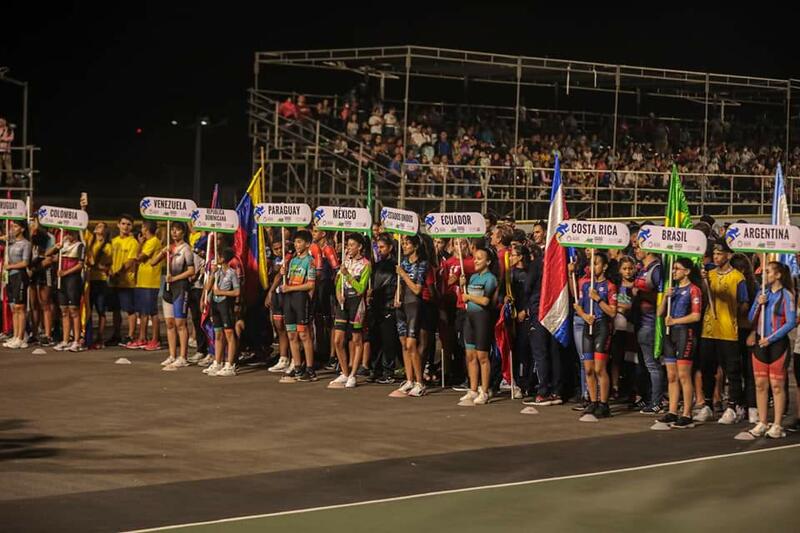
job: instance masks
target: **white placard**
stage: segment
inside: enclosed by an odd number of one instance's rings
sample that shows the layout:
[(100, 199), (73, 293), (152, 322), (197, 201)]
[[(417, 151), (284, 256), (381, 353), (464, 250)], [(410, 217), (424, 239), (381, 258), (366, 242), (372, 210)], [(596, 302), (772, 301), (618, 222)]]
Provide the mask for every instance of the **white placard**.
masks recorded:
[(28, 218), (27, 207), (24, 201), (17, 199), (0, 199), (0, 220), (25, 220)]
[(46, 227), (70, 230), (84, 230), (88, 225), (88, 215), (84, 210), (55, 207), (45, 205), (40, 207), (36, 213), (40, 224)]
[(315, 209), (313, 215), (313, 221), (316, 227), (322, 230), (343, 231), (361, 231), (365, 232), (370, 230), (372, 221), (371, 216), (368, 210), (364, 208), (341, 207), (327, 206), (320, 206)]
[(380, 217), (381, 223), (385, 231), (392, 233), (407, 235), (416, 235), (419, 229), (419, 219), (417, 213), (410, 211), (387, 207), (383, 207), (380, 213)]
[(725, 234), (726, 242), (731, 250), (738, 252), (773, 253), (797, 253), (800, 249), (800, 229), (794, 226), (786, 225), (744, 224), (731, 224)]
[(432, 237), (451, 238), (464, 238), (481, 237), (485, 236), (486, 230), (486, 225), (484, 217), (480, 213), (472, 212), (459, 212), (457, 213), (432, 213), (425, 216), (424, 220), (426, 232)]
[(612, 249), (622, 249), (630, 245), (630, 234), (627, 226), (623, 223), (579, 220), (567, 220), (558, 225), (555, 230), (558, 242), (563, 246), (577, 248)]
[(143, 218), (153, 220), (166, 220), (187, 222), (191, 221), (192, 213), (197, 207), (193, 200), (176, 198), (146, 197), (140, 201), (140, 212)]
[(304, 227), (310, 224), (312, 216), (310, 207), (306, 204), (274, 203), (261, 203), (256, 205), (254, 212), (254, 217), (257, 224), (264, 226), (295, 227)]
[(234, 233), (238, 230), (239, 224), (239, 219), (238, 214), (235, 210), (225, 209), (203, 208), (198, 208), (192, 212), (191, 220), (194, 230), (227, 233)]
[(637, 235), (637, 240), (639, 244), (639, 248), (646, 252), (668, 254), (691, 257), (704, 257), (707, 246), (707, 239), (704, 233), (698, 230), (648, 225), (641, 227)]

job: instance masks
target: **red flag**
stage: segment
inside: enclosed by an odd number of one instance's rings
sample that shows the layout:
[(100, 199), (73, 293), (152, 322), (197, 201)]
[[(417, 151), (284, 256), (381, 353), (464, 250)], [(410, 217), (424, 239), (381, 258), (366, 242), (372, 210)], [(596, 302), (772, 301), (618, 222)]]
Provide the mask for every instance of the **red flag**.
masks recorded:
[(512, 345), (509, 333), (506, 325), (511, 316), (511, 304), (504, 304), (502, 308), (494, 328), (495, 338), (496, 345), (501, 358), (502, 368), (502, 376), (507, 383), (512, 383), (511, 370), (512, 363), (511, 359)]

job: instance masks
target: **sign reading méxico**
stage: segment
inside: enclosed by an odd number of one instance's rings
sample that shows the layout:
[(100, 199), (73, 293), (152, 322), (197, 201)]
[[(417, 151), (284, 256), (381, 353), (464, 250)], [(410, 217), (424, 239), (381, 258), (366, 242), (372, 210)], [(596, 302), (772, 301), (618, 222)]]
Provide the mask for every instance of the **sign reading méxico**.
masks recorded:
[(320, 206), (315, 209), (313, 215), (313, 221), (316, 227), (323, 230), (338, 231), (354, 231), (365, 232), (370, 230), (372, 222), (370, 212), (364, 208), (336, 207), (330, 206)]

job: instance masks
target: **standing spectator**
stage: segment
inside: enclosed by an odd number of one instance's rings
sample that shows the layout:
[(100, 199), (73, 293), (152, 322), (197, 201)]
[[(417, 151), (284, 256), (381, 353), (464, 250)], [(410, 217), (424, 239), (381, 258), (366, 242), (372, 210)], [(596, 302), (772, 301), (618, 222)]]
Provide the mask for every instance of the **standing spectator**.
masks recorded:
[(393, 105), (384, 116), (383, 119), (383, 135), (386, 137), (392, 137), (396, 135), (398, 120), (396, 116), (396, 110)]
[(373, 137), (381, 135), (383, 132), (383, 127), (384, 121), (381, 116), (381, 112), (380, 107), (376, 106), (373, 110), (372, 114), (368, 120), (369, 129), (370, 133)]
[(448, 136), (446, 131), (440, 131), (439, 138), (434, 145), (435, 151), (437, 155), (450, 157), (452, 154), (452, 148), (450, 143), (448, 140)]
[(286, 119), (294, 119), (298, 118), (298, 109), (293, 101), (290, 95), (279, 107), (278, 111), (280, 116)]
[[(159, 239), (156, 235), (157, 227), (155, 221), (145, 220), (142, 225), (143, 243), (137, 259), (138, 266), (136, 274), (136, 282), (134, 290), (134, 305), (140, 322), (139, 327), (138, 339), (127, 343), (125, 347), (131, 349), (142, 349), (153, 351), (160, 348), (158, 309), (158, 294), (161, 281), (161, 265), (151, 265), (150, 261), (160, 253), (162, 247)], [(148, 319), (152, 322), (152, 338), (148, 341), (146, 337)]]
[(0, 177), (5, 176), (5, 179), (1, 181), (6, 185), (11, 185), (13, 178), (13, 169), (11, 159), (11, 144), (14, 140), (14, 127), (8, 125), (6, 119), (0, 117)]

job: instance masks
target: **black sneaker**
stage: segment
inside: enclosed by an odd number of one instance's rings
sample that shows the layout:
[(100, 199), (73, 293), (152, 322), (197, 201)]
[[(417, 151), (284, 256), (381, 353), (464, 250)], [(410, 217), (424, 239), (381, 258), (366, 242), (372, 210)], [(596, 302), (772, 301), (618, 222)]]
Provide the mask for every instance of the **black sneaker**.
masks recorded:
[(597, 416), (599, 409), (599, 402), (588, 402), (583, 410), (583, 416), (590, 415)]
[(371, 374), (370, 370), (363, 366), (357, 371), (356, 375), (359, 377), (369, 378)]
[(41, 338), (40, 336), (39, 342), (42, 347), (49, 347), (53, 345), (52, 339), (51, 338), (46, 336), (42, 336)]
[(125, 346), (125, 345), (130, 343), (134, 341), (133, 340), (131, 337), (127, 336), (125, 337), (124, 337), (118, 342), (118, 346), (126, 347)]
[(115, 336), (105, 342), (105, 346), (107, 347), (116, 346), (120, 345), (121, 340), (119, 336)]
[(297, 381), (299, 376), (303, 373), (302, 369), (295, 367), (290, 370), (292, 371), (284, 372), (280, 379), (280, 383), (293, 383)]
[(694, 428), (695, 426), (693, 419), (689, 417), (680, 416), (677, 421), (671, 424), (671, 427), (677, 429)]
[(629, 410), (634, 411), (638, 410), (639, 411), (647, 407), (647, 403), (643, 400), (645, 399), (640, 399), (640, 400), (632, 402), (629, 406)]
[(459, 385), (453, 386), (452, 389), (453, 390), (457, 392), (465, 392), (469, 390), (470, 390), (469, 382), (470, 381), (466, 380), (464, 382)]
[(645, 407), (638, 412), (641, 414), (653, 416), (656, 416), (662, 413), (663, 411), (660, 405), (656, 405), (654, 406), (649, 406)]
[(376, 380), (376, 383), (384, 385), (393, 384), (395, 383), (395, 380), (393, 376), (389, 375), (386, 375), (381, 377)]
[(297, 381), (302, 382), (311, 382), (318, 381), (318, 377), (313, 369), (306, 369), (300, 373), (297, 377)]
[(800, 420), (796, 420), (793, 424), (785, 426), (784, 428), (787, 432), (794, 433), (800, 431)]
[(590, 403), (588, 400), (584, 399), (581, 402), (572, 407), (572, 411), (581, 412), (585, 410)]
[(657, 421), (664, 424), (672, 424), (678, 421), (679, 417), (676, 414), (669, 412), (666, 415), (658, 419)]
[(596, 418), (607, 418), (611, 417), (610, 406), (606, 403), (600, 402), (598, 405), (593, 414), (594, 414)]

